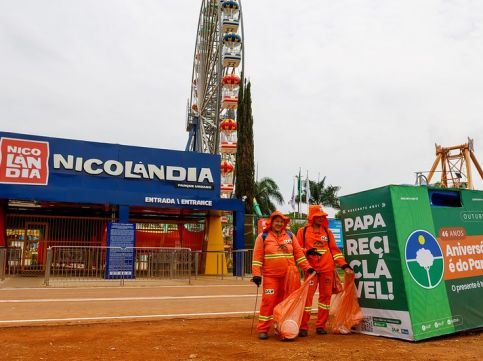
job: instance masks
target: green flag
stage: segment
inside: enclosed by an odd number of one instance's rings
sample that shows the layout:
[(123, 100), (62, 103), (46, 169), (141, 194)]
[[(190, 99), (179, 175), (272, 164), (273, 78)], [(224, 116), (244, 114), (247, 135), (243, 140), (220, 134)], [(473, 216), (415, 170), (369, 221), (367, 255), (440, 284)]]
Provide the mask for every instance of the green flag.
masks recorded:
[(255, 197), (253, 199), (253, 208), (255, 212), (255, 213), (258, 217), (262, 217), (262, 213), (259, 205)]

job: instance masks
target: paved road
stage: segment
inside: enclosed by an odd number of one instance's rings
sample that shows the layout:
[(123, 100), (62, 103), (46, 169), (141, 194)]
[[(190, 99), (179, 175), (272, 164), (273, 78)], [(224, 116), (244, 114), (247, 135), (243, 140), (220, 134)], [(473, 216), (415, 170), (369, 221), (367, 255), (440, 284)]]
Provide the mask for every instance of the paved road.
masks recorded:
[(253, 312), (256, 292), (254, 285), (245, 280), (223, 282), (218, 280), (211, 284), (205, 280), (193, 285), (170, 285), (135, 287), (131, 286), (117, 287), (86, 287), (64, 288), (42, 287), (20, 288), (0, 288), (0, 326), (4, 326), (58, 323), (73, 323), (98, 321), (117, 319), (123, 320), (187, 317), (206, 317), (215, 316), (249, 314)]

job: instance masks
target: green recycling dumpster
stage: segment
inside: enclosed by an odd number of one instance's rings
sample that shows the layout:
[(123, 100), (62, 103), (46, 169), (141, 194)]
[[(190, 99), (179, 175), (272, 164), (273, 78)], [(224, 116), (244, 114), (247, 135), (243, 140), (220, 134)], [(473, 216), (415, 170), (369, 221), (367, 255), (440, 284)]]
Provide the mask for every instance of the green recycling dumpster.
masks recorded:
[(364, 333), (416, 341), (455, 332), (483, 327), (483, 191), (459, 189), (446, 189), (417, 186), (391, 185), (340, 197), (346, 258), (356, 273), (356, 285), (364, 319), (357, 331)]

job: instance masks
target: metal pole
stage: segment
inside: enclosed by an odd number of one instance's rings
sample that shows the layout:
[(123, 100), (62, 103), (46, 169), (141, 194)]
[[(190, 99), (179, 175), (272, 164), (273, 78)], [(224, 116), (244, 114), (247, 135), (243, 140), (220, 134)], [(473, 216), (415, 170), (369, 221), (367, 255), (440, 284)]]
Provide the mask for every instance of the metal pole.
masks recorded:
[(1, 250), (0, 248), (0, 279), (3, 281), (5, 278), (6, 258), (6, 248), (2, 248)]
[(123, 286), (124, 284), (124, 270), (126, 262), (126, 255), (124, 251), (124, 249), (119, 250), (123, 253), (122, 261), (121, 266), (121, 273), (120, 286)]
[(45, 286), (49, 286), (50, 277), (52, 258), (53, 260), (53, 250), (50, 246), (47, 250), (47, 256), (46, 265), (44, 282)]
[(191, 286), (191, 277), (192, 261), (192, 254), (190, 249), (188, 256), (189, 261), (188, 262), (189, 266), (188, 277), (189, 283)]
[(224, 277), (224, 265), (226, 257), (226, 255), (224, 251), (222, 254), (221, 252), (221, 278), (223, 281)]
[(175, 254), (174, 256), (175, 251), (172, 251), (170, 255), (170, 267), (169, 265), (170, 271), (169, 269), (170, 275), (170, 279), (173, 279), (173, 272), (174, 264), (174, 260)]
[(195, 252), (195, 278), (196, 280), (198, 275), (199, 259), (199, 253), (197, 252)]
[(244, 280), (245, 266), (245, 259), (246, 253), (244, 250), (241, 254), (241, 279)]

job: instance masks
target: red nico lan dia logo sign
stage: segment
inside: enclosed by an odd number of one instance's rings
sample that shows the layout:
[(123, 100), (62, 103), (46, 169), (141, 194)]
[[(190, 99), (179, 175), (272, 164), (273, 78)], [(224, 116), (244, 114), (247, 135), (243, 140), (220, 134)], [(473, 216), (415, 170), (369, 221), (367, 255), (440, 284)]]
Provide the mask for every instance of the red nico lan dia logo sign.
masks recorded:
[(47, 185), (49, 172), (48, 166), (49, 150), (49, 146), (48, 142), (37, 141), (2, 137), (0, 141), (0, 183), (34, 185)]

